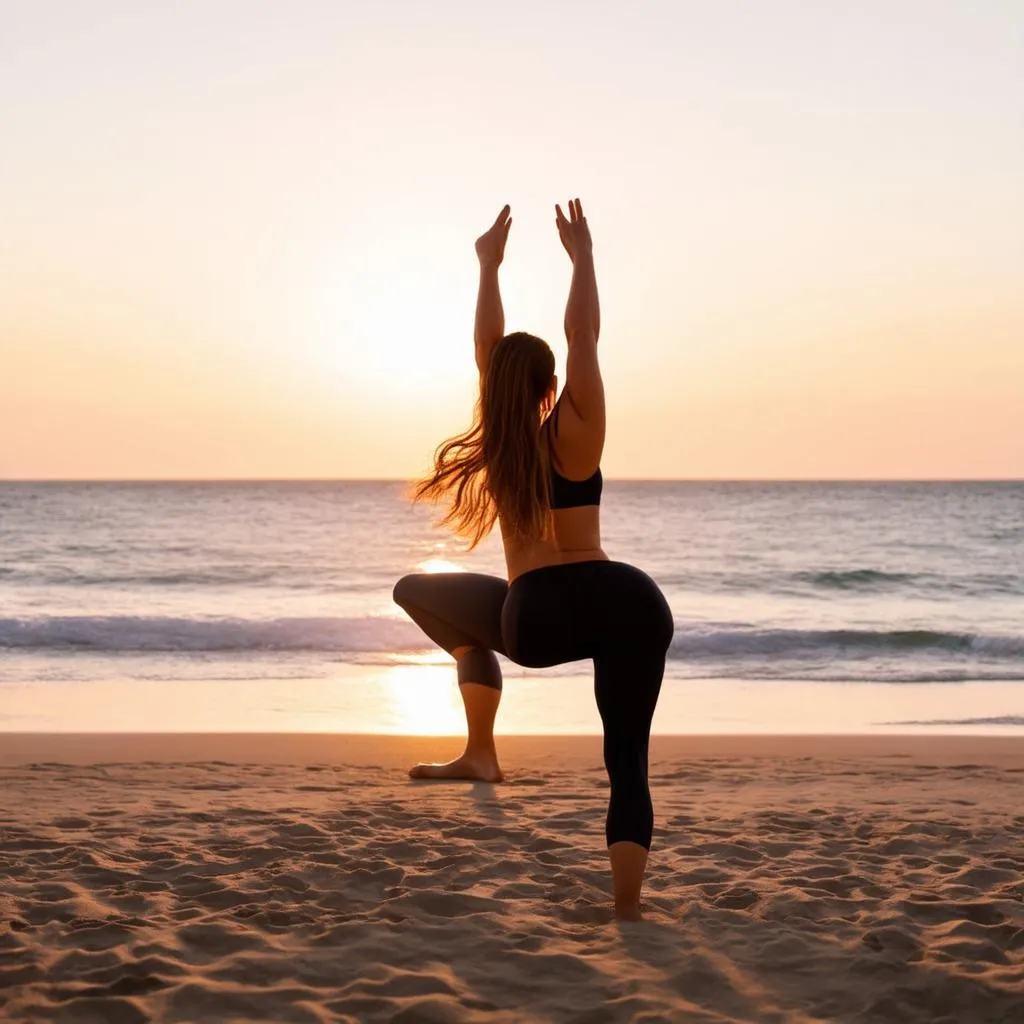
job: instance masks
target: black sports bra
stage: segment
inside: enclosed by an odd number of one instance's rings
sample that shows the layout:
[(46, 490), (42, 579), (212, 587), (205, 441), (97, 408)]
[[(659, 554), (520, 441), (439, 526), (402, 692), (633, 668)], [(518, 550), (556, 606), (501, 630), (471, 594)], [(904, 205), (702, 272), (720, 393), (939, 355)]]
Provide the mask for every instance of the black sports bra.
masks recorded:
[[(560, 509), (585, 506), (599, 506), (603, 487), (603, 479), (600, 467), (587, 479), (578, 481), (569, 480), (557, 472), (554, 465), (553, 453), (551, 449), (549, 436), (550, 485), (551, 509)], [(560, 396), (549, 419), (553, 419), (554, 431), (557, 436), (558, 411), (561, 400)]]

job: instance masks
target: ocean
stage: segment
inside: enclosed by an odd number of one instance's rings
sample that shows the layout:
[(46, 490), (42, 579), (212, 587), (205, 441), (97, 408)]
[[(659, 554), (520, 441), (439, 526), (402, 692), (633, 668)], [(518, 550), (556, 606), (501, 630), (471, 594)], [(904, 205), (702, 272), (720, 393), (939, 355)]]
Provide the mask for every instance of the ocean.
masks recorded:
[[(505, 576), (497, 532), (475, 551), (430, 524), (437, 510), (404, 502), (401, 481), (339, 482), (107, 483), (0, 483), (0, 730), (263, 730), (460, 732), (453, 662), (429, 642), (390, 599), (393, 583), (406, 572), (467, 570)], [(603, 538), (608, 556), (640, 566), (661, 585), (677, 625), (654, 729), (664, 733), (790, 731), (992, 731), (1024, 734), (1024, 483), (858, 483), (646, 482), (607, 480), (602, 507)], [(587, 661), (537, 671), (500, 659), (506, 680), (499, 732), (599, 732)]]

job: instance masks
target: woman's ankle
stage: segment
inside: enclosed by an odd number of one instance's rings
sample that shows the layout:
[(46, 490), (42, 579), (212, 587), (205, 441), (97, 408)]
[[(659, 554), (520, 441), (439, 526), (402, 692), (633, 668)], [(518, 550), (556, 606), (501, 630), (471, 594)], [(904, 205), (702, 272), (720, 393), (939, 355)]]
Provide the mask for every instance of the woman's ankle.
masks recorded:
[(616, 899), (614, 903), (614, 911), (616, 919), (633, 921), (642, 919), (639, 898), (624, 900)]
[(497, 753), (495, 743), (492, 736), (491, 741), (483, 740), (479, 740), (467, 741), (463, 756), (470, 759), (484, 759), (497, 760)]
[(648, 850), (641, 844), (631, 841), (617, 841), (608, 846), (608, 851), (612, 873), (612, 887), (617, 917), (620, 909), (634, 908), (639, 917), (639, 907), (648, 854)]

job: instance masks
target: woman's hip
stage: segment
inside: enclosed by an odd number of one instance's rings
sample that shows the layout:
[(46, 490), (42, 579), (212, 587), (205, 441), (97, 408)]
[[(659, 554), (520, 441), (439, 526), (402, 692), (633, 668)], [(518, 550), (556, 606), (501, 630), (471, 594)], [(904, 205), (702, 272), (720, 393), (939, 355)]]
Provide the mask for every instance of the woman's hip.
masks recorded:
[(516, 577), (509, 585), (509, 596), (519, 591), (531, 594), (561, 591), (604, 600), (623, 593), (664, 600), (660, 587), (652, 577), (637, 566), (620, 561), (604, 558), (552, 564), (529, 570)]
[(668, 648), (674, 628), (670, 606), (655, 581), (644, 571), (628, 563), (603, 559), (590, 561), (555, 564), (528, 571), (513, 579), (502, 610), (502, 632), (510, 657), (520, 656), (553, 664), (594, 656), (605, 640), (629, 641)]

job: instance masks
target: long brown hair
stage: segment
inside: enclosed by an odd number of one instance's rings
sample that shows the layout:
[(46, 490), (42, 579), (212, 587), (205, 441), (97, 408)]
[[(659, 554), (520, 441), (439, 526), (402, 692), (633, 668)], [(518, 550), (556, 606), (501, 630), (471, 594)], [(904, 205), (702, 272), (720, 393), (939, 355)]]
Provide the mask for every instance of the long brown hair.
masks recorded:
[(434, 472), (412, 486), (411, 501), (450, 499), (449, 512), (434, 525), (451, 525), (457, 535), (469, 539), (471, 551), (490, 533), (499, 514), (506, 531), (519, 540), (548, 539), (550, 531), (548, 453), (540, 438), (540, 411), (554, 374), (554, 355), (545, 341), (523, 331), (502, 337), (491, 353), (469, 430), (440, 444), (434, 454)]

